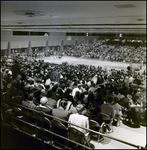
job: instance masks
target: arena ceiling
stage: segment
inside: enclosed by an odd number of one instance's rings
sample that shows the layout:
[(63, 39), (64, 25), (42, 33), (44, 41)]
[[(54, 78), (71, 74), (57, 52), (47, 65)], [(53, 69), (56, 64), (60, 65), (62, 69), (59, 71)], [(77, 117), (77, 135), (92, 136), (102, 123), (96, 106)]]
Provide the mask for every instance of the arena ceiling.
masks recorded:
[(26, 31), (35, 31), (56, 32), (121, 32), (133, 32), (146, 33), (146, 1), (1, 1), (1, 30)]

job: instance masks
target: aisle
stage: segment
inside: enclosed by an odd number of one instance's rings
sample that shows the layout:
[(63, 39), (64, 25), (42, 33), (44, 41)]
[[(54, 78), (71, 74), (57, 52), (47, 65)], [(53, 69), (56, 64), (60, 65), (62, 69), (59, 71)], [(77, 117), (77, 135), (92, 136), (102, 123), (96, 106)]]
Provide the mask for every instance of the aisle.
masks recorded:
[[(121, 122), (121, 126), (117, 127), (113, 126), (114, 132), (107, 134), (105, 135), (111, 136), (115, 138), (122, 139), (120, 140), (126, 141), (130, 143), (144, 147), (145, 147), (146, 143), (146, 127), (141, 126), (140, 128), (131, 128), (127, 126), (122, 123)], [(126, 144), (121, 143), (111, 139), (105, 137), (103, 142), (99, 143), (95, 141), (91, 141), (92, 145), (93, 143), (95, 147), (95, 149), (137, 149), (134, 147), (130, 146)]]

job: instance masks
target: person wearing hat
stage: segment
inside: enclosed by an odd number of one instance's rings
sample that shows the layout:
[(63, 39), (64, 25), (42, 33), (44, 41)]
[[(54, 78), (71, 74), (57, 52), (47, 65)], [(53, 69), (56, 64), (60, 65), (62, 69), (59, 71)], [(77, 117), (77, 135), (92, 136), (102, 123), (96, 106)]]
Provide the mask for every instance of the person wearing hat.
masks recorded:
[[(71, 123), (72, 123), (72, 124), (68, 124), (69, 127), (73, 127), (77, 129), (86, 135), (87, 135), (88, 131), (84, 129), (80, 128), (81, 127), (86, 128), (89, 129), (89, 121), (88, 117), (87, 117), (83, 115), (82, 116), (82, 112), (84, 109), (84, 105), (82, 104), (78, 104), (76, 107), (76, 109), (77, 113), (71, 114), (69, 117), (69, 118), (68, 122)], [(72, 125), (73, 124), (74, 124), (80, 126), (80, 127), (79, 127)]]

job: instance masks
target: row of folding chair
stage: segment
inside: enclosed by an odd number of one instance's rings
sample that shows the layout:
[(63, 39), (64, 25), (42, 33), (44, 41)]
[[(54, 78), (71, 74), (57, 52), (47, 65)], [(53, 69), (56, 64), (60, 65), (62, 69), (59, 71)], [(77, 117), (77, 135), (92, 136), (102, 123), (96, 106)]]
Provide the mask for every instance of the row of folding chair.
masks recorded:
[[(42, 139), (45, 141), (55, 141), (55, 143), (60, 143), (60, 145), (63, 144), (63, 146), (68, 145), (66, 144), (71, 145), (77, 147), (78, 147), (78, 144), (73, 144), (72, 142), (68, 142), (68, 141), (57, 136), (58, 135), (62, 135), (60, 136), (68, 138), (76, 142), (78, 142), (87, 146), (90, 147), (90, 142), (92, 139), (98, 141), (99, 143), (102, 139), (103, 141), (103, 136), (92, 132), (91, 131), (89, 135), (90, 137), (88, 140), (83, 133), (76, 129), (71, 127), (67, 128), (67, 123), (66, 125), (60, 121), (54, 120), (51, 118), (47, 117), (44, 113), (39, 112), (35, 112), (32, 110), (22, 108), (24, 109), (22, 109), (18, 107), (15, 107), (15, 115), (24, 121), (28, 122), (28, 124), (21, 124), (17, 126), (21, 126), (20, 128), (26, 132), (27, 132), (36, 136), (35, 137)], [(103, 119), (103, 123), (101, 125), (97, 122), (93, 120), (89, 120), (90, 128), (92, 130), (102, 133), (104, 133), (104, 127), (107, 125), (112, 126), (112, 120), (105, 114), (101, 114)], [(55, 135), (48, 132), (46, 131), (51, 131), (56, 134), (58, 134), (56, 135)], [(30, 124), (33, 125), (37, 126), (39, 128), (34, 128), (34, 126), (30, 126)]]

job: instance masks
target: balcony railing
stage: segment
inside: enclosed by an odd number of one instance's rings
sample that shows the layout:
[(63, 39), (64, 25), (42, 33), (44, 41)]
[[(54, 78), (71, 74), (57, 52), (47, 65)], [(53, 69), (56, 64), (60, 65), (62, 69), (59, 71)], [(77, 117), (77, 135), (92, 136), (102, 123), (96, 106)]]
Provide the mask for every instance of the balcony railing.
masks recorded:
[[(50, 145), (58, 149), (64, 148), (65, 149), (72, 149), (72, 148), (69, 143), (75, 144), (76, 148), (78, 146), (85, 149), (93, 149), (89, 146), (91, 145), (82, 144), (78, 142), (76, 142), (70, 139), (68, 135), (69, 135), (68, 126), (70, 124), (76, 126), (85, 130), (90, 133), (96, 134), (100, 136), (106, 137), (113, 140), (123, 143), (138, 149), (145, 149), (144, 147), (130, 143), (126, 141), (116, 138), (112, 137), (96, 131), (89, 129), (84, 128), (74, 124), (68, 122), (64, 120), (51, 115), (45, 113), (41, 111), (34, 110), (19, 104), (14, 103), (10, 103), (13, 108), (18, 108), (18, 111), (20, 111), (20, 114), (14, 113), (10, 113), (1, 112), (1, 120), (4, 125), (11, 127), (23, 133), (33, 137), (41, 141), (42, 141), (42, 148), (45, 148), (45, 144)], [(65, 136), (59, 134), (54, 132), (53, 129), (53, 127), (52, 120), (56, 120), (60, 122), (65, 125), (66, 123), (66, 132)], [(43, 119), (45, 119), (45, 122), (48, 126), (47, 128), (45, 127), (43, 123), (44, 121)], [(29, 117), (25, 116), (28, 112), (30, 116)], [(55, 137), (58, 137), (58, 141), (57, 142)], [(30, 131), (27, 129), (30, 128)], [(65, 142), (60, 142), (63, 141)]]

